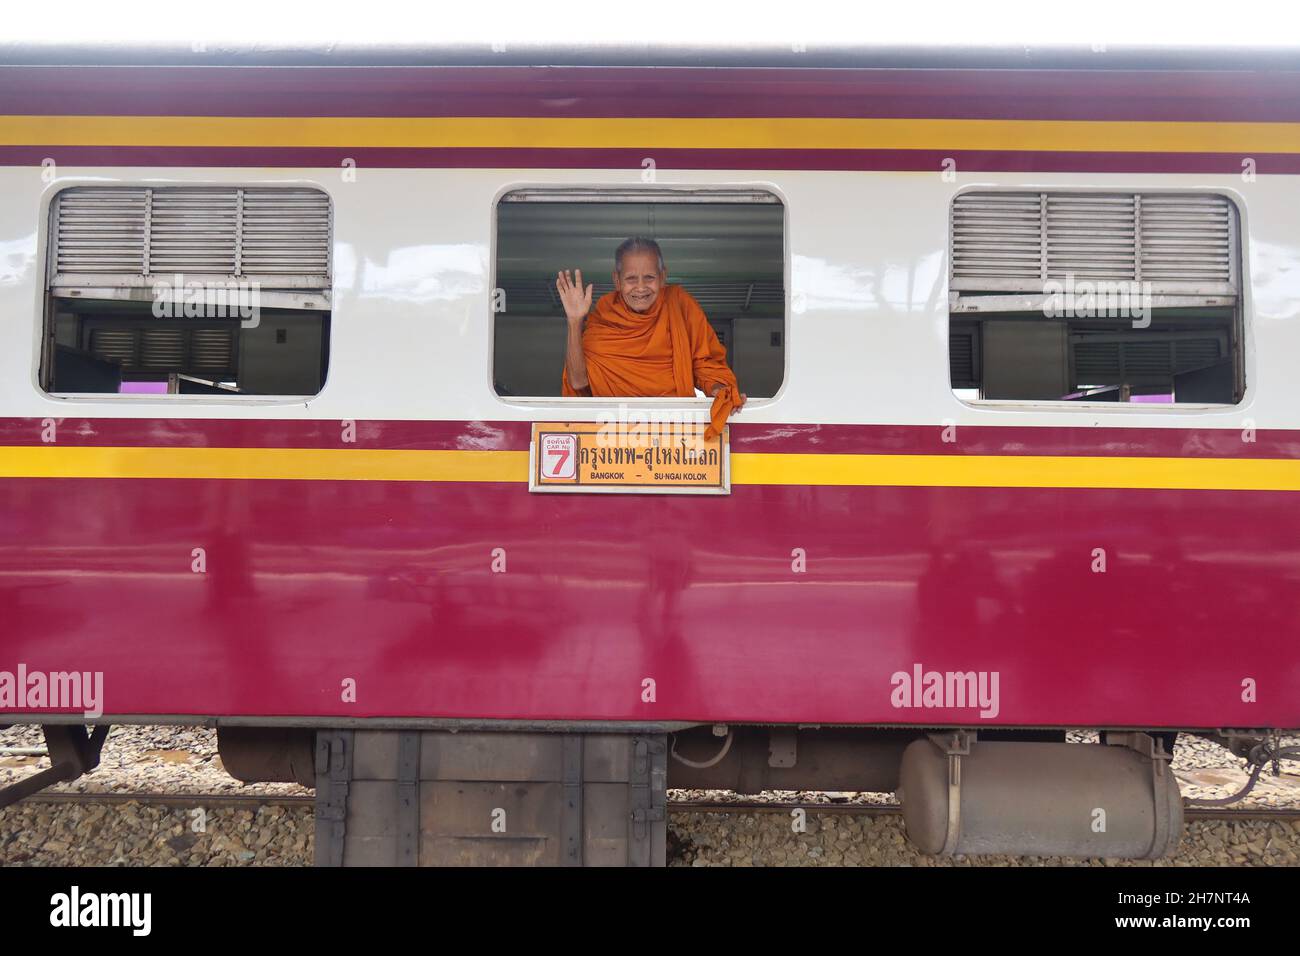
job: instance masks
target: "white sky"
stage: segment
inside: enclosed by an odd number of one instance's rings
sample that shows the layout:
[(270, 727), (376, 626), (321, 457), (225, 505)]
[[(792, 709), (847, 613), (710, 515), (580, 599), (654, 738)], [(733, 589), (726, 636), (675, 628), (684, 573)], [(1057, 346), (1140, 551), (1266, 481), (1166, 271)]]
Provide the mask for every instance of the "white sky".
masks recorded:
[(428, 44), (433, 43), (587, 43), (724, 45), (734, 43), (807, 44), (1057, 44), (1122, 47), (1132, 45), (1285, 45), (1300, 48), (1300, 3), (1295, 0), (1185, 0), (1165, 3), (1146, 0), (857, 0), (788, 0), (781, 2), (714, 0), (559, 0), (327, 0), (289, 4), (274, 0), (47, 0), (9, 0), (0, 16), (0, 43), (234, 43), (258, 45), (344, 43)]

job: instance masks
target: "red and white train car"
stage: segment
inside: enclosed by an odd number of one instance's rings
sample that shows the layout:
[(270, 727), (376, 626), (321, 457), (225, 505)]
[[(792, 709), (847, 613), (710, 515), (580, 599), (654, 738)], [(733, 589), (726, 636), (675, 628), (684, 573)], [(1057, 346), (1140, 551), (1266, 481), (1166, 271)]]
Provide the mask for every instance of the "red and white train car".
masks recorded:
[[(1244, 752), (1300, 721), (1300, 416), (1295, 355), (1300, 354), (1300, 71), (1283, 54), (849, 51), (692, 54), (639, 51), (96, 54), (6, 50), (0, 84), (0, 719), (48, 724), (66, 775), (93, 764), (96, 744), (59, 728), (121, 721), (217, 723), (232, 771), (320, 779), (324, 862), (658, 859), (666, 785), (902, 790), (911, 835), (930, 850), (1160, 855), (1175, 843), (1182, 809), (1165, 757), (1174, 731), (1217, 732)], [(550, 493), (529, 486), (534, 425), (700, 415), (706, 398), (560, 398), (564, 319), (553, 292), (557, 269), (580, 267), (605, 292), (615, 245), (632, 234), (659, 240), (669, 273), (703, 305), (750, 400), (729, 425), (720, 493)], [(364, 779), (423, 784), (416, 811), (364, 808)], [(528, 849), (501, 850), (485, 808), (522, 799)], [(1067, 728), (1103, 728), (1105, 745), (1064, 743)], [(1114, 807), (1108, 833), (1089, 826), (1095, 806)], [(471, 782), (483, 805), (437, 788)], [(625, 784), (606, 808), (597, 782)]]

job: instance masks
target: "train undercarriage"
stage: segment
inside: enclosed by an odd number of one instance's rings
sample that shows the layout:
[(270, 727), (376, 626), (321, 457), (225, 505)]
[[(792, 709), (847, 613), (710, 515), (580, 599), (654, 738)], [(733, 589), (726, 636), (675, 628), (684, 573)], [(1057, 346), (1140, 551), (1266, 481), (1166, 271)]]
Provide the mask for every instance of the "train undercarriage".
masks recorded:
[[(1174, 853), (1182, 836), (1184, 803), (1171, 767), (1174, 731), (1103, 730), (1092, 743), (1068, 742), (1064, 729), (947, 729), (716, 725), (663, 728), (567, 727), (539, 729), (218, 727), (220, 757), (227, 772), (243, 782), (294, 782), (316, 788), (315, 861), (317, 866), (582, 865), (656, 866), (666, 863), (668, 790), (880, 792), (897, 794), (909, 839), (924, 853), (946, 856), (980, 854), (1157, 859)], [(45, 725), (52, 767), (0, 791), (0, 807), (94, 769), (109, 726)], [(1280, 759), (1300, 759), (1300, 748), (1276, 748), (1271, 732), (1252, 730), (1197, 731), (1226, 746), (1258, 771)]]
[[(591, 730), (275, 730), (229, 727), (219, 729), (222, 761), (233, 776), (248, 781), (294, 780), (317, 788), (317, 865), (456, 865), (461, 864), (660, 865), (665, 857), (667, 790), (798, 791), (868, 791), (898, 794), (909, 837), (923, 852), (942, 855), (995, 854), (1155, 859), (1174, 853), (1183, 830), (1183, 802), (1171, 766), (1174, 732), (1107, 731), (1093, 744), (1067, 743), (1064, 730), (938, 730), (792, 726), (700, 725), (670, 732)], [(1230, 731), (1212, 735), (1244, 758), (1267, 753), (1267, 734)]]

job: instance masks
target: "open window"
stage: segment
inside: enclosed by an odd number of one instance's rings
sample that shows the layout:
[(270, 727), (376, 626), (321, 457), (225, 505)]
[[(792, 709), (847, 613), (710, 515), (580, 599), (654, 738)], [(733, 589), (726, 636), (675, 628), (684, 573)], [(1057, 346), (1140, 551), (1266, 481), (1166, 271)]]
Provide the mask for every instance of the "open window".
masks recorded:
[(494, 387), (501, 396), (541, 397), (560, 396), (567, 328), (555, 281), (558, 270), (580, 268), (585, 282), (594, 284), (593, 301), (611, 291), (614, 249), (625, 239), (637, 235), (657, 240), (663, 252), (669, 283), (680, 284), (699, 302), (725, 350), (741, 387), (751, 399), (775, 396), (783, 381), (785, 364), (784, 208), (776, 196), (763, 190), (654, 187), (643, 189), (555, 188), (515, 190), (503, 196), (497, 207), (493, 367)]
[(1240, 234), (1236, 207), (1225, 196), (1208, 193), (1115, 193), (972, 191), (956, 196), (951, 207), (949, 360), (952, 389), (962, 399), (1207, 404), (1238, 404), (1244, 391)]
[(327, 369), (331, 296), (331, 208), (329, 196), (320, 190), (292, 187), (168, 187), (74, 187), (58, 192), (51, 205), (48, 275), (40, 383), (47, 392), (60, 395), (146, 393), (239, 396), (315, 396), (323, 385)]

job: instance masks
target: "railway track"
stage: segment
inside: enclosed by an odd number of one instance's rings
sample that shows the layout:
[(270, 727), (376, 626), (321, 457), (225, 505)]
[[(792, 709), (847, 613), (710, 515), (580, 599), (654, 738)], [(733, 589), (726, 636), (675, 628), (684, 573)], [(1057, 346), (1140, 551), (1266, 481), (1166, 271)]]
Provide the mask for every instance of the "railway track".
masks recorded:
[[(121, 804), (135, 802), (148, 805), (192, 807), (196, 805), (254, 809), (265, 806), (310, 807), (314, 805), (314, 797), (309, 795), (267, 795), (218, 793), (153, 793), (44, 792), (26, 798), (25, 803), (69, 804), (82, 803)], [(668, 810), (672, 813), (789, 813), (797, 808), (811, 814), (874, 816), (900, 816), (901, 806), (881, 804), (800, 802), (796, 801), (722, 801), (668, 800)], [(1239, 809), (1221, 808), (1187, 808), (1184, 815), (1188, 821), (1263, 820), (1286, 822), (1300, 821), (1300, 808), (1285, 808), (1248, 806)]]
[[(737, 813), (787, 813), (799, 808), (810, 814), (838, 814), (868, 816), (901, 816), (901, 807), (894, 805), (840, 803), (830, 804), (810, 802), (712, 801), (669, 801), (670, 812)], [(1286, 822), (1300, 820), (1300, 808), (1248, 807), (1239, 809), (1215, 808), (1186, 808), (1184, 812), (1187, 821), (1232, 820), (1274, 820)]]
[(309, 795), (255, 795), (200, 793), (112, 792), (43, 792), (28, 797), (16, 805), (33, 804), (68, 804), (87, 803), (122, 804), (136, 802), (144, 805), (193, 807), (199, 805), (207, 807), (256, 808), (266, 806), (297, 807), (310, 807), (314, 805), (314, 797)]

